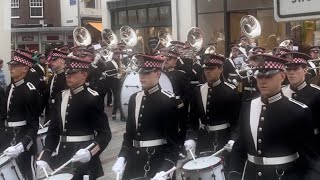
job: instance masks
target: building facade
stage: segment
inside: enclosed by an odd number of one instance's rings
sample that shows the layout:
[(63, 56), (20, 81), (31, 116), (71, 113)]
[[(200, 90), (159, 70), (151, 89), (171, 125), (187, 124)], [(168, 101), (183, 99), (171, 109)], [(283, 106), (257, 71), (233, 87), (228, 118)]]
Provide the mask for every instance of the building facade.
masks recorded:
[(98, 41), (99, 40), (102, 28), (101, 21), (101, 0), (11, 0), (11, 24), (12, 28), (11, 39), (11, 49), (22, 48), (32, 50), (30, 51), (46, 52), (51, 49), (59, 47), (66, 44), (70, 46), (74, 46), (73, 37), (73, 29), (78, 26), (83, 26), (89, 29), (94, 41)]
[[(287, 38), (291, 38), (295, 39), (295, 43), (299, 46), (300, 50), (305, 51), (310, 45), (320, 45), (320, 21), (315, 20), (288, 22), (276, 22), (274, 19), (273, 0), (204, 0), (118, 0), (105, 0), (106, 8), (103, 12), (103, 16), (104, 28), (110, 28), (117, 32), (121, 25), (127, 24), (133, 28), (139, 30), (146, 42), (150, 35), (156, 35), (159, 28), (167, 27), (166, 31), (172, 34), (174, 40), (186, 41), (188, 30), (193, 27), (197, 26), (203, 30), (205, 38), (203, 46), (212, 43), (216, 43), (216, 51), (221, 54), (229, 54), (228, 50), (229, 44), (238, 43), (241, 35), (240, 26), (240, 20), (245, 15), (254, 15), (259, 21), (262, 28), (262, 32), (259, 38), (250, 40), (252, 44), (262, 46), (269, 50), (278, 45)], [(160, 8), (162, 5), (169, 6), (170, 13), (164, 9)], [(166, 16), (165, 21), (161, 17), (163, 12)], [(143, 20), (145, 14), (148, 20)], [(157, 18), (153, 20), (155, 13)], [(155, 10), (149, 8), (157, 7)], [(149, 30), (154, 28), (154, 32)]]

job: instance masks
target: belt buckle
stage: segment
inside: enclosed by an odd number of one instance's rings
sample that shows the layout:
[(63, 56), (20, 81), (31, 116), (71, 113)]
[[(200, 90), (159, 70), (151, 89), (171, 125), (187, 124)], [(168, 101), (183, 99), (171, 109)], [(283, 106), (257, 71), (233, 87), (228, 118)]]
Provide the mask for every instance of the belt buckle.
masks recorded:
[(255, 164), (262, 165), (264, 165), (263, 159), (264, 158), (260, 157), (253, 156), (253, 161), (254, 159)]
[(133, 143), (134, 147), (138, 148), (142, 147), (140, 145), (140, 141), (133, 140)]

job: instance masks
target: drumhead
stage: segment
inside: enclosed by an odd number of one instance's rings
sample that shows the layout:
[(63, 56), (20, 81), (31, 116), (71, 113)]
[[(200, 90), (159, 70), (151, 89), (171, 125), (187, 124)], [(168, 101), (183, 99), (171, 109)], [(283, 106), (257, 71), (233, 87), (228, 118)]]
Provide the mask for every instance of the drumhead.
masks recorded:
[(182, 167), (182, 169), (187, 170), (199, 170), (204, 169), (210, 167), (215, 167), (221, 164), (221, 158), (213, 156), (204, 156), (206, 157), (202, 157), (196, 158), (196, 164), (195, 161), (192, 159), (187, 161)]
[(45, 179), (46, 180), (71, 180), (73, 178), (73, 174), (69, 173), (61, 173), (63, 174), (59, 174), (51, 176), (50, 177)]
[[(125, 78), (122, 84), (121, 89), (120, 95), (121, 111), (122, 111), (125, 118), (129, 117), (128, 116), (128, 105), (130, 97), (135, 93), (142, 90), (142, 86), (139, 79), (139, 74), (136, 72), (130, 72)], [(165, 90), (173, 93), (173, 88), (170, 80), (167, 75), (162, 72), (159, 80), (160, 87)]]

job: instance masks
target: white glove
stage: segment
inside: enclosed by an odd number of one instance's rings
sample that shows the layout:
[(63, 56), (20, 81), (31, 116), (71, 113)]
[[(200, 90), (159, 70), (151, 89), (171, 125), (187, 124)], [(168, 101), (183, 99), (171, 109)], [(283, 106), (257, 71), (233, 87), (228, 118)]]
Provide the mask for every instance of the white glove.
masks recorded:
[(168, 176), (169, 175), (165, 175), (166, 172), (162, 171), (158, 173), (150, 180), (167, 180)]
[(24, 152), (24, 148), (21, 142), (15, 146), (11, 146), (4, 151), (4, 154), (10, 157), (10, 158), (14, 158), (18, 157), (19, 154), (23, 152)]
[(223, 147), (229, 152), (231, 152), (233, 147), (233, 144), (236, 142), (233, 140), (229, 140), (228, 143)]
[(195, 149), (196, 145), (196, 142), (194, 140), (190, 139), (188, 140), (187, 140), (184, 142), (185, 150), (189, 151), (187, 150), (192, 149), (190, 150)]
[[(37, 178), (35, 179), (42, 179), (46, 177), (46, 175), (47, 175), (53, 172), (51, 168), (47, 162), (42, 160), (37, 160), (36, 163), (37, 166), (36, 173)], [(44, 171), (45, 169), (45, 173)]]
[(89, 150), (85, 149), (82, 149), (78, 150), (74, 156), (73, 155), (72, 162), (78, 162), (78, 161), (82, 163), (86, 163), (90, 161), (91, 157), (91, 152), (90, 154)]
[(125, 168), (125, 158), (123, 157), (118, 157), (117, 161), (115, 163), (112, 168), (112, 172), (113, 170), (116, 174), (118, 173), (122, 174)]

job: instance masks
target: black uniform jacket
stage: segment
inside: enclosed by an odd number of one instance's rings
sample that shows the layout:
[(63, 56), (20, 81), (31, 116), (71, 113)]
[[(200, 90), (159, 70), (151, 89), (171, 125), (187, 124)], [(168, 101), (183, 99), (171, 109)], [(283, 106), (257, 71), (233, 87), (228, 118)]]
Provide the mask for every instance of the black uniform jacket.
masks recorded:
[[(123, 137), (123, 143), (118, 157), (125, 157), (129, 164), (130, 158), (134, 159), (134, 156), (140, 156), (133, 151), (136, 149), (133, 145), (133, 140), (139, 141), (143, 141), (161, 139), (166, 139), (167, 144), (158, 147), (155, 153), (157, 157), (162, 157), (156, 163), (160, 164), (160, 171), (166, 171), (173, 167), (176, 163), (178, 154), (177, 135), (176, 127), (177, 127), (176, 111), (176, 107), (173, 94), (169, 92), (162, 90), (159, 84), (147, 91), (141, 91), (132, 95), (129, 101), (128, 116), (126, 130)], [(144, 164), (133, 164), (133, 166), (142, 166), (141, 168), (142, 172)], [(132, 169), (132, 167), (128, 167), (128, 163), (126, 169)]]
[[(13, 130), (17, 132), (16, 143), (22, 142), (23, 146), (24, 146), (25, 150), (31, 150), (31, 152), (35, 152), (36, 142), (38, 127), (40, 111), (40, 95), (35, 87), (32, 83), (24, 81), (26, 79), (21, 79), (20, 81), (10, 84), (7, 89), (6, 94), (6, 100), (5, 107), (6, 117), (1, 119), (2, 121), (0, 127), (6, 126), (7, 131), (11, 131), (9, 134), (13, 135)], [(20, 129), (10, 127), (10, 122), (20, 122), (22, 121), (26, 121), (25, 125), (17, 127)], [(1, 142), (1, 145), (8, 147), (13, 139), (13, 136), (9, 136), (11, 137), (6, 137), (6, 142)], [(5, 124), (9, 124), (9, 128), (7, 125)]]
[(240, 105), (240, 95), (236, 90), (235, 86), (229, 83), (219, 80), (214, 83), (210, 85), (206, 83), (194, 89), (194, 92), (191, 100), (190, 107), (190, 112), (189, 119), (187, 125), (187, 139), (197, 139), (197, 133), (200, 127), (199, 120), (200, 118), (201, 125), (207, 125), (212, 126), (224, 124), (229, 122), (231, 129), (231, 139), (235, 139), (237, 135), (236, 134), (236, 127)]
[[(40, 158), (46, 160), (49, 158), (56, 148), (59, 142), (60, 136), (75, 136), (94, 135), (94, 139), (93, 142), (97, 145), (90, 149), (93, 156), (98, 155), (106, 148), (108, 144), (111, 139), (111, 133), (106, 114), (104, 112), (104, 106), (102, 100), (97, 92), (91, 89), (84, 86), (81, 86), (73, 90), (65, 90), (60, 93), (56, 96), (55, 102), (53, 106), (51, 114), (52, 120), (49, 127), (43, 154)], [(60, 109), (65, 109), (65, 113), (63, 110)]]
[[(280, 179), (301, 180), (312, 165), (309, 163), (317, 159), (318, 156), (312, 148), (313, 137), (314, 139), (311, 116), (311, 112), (307, 106), (295, 100), (287, 98), (280, 92), (262, 101), (260, 96), (250, 101), (245, 102), (241, 111), (239, 120), (240, 128), (239, 132), (240, 136), (238, 140), (234, 144), (231, 156), (230, 172), (229, 174), (230, 180), (240, 180), (243, 173), (244, 180), (259, 179), (266, 180), (279, 178), (277, 172), (285, 175)], [(249, 155), (257, 157), (281, 157), (291, 155), (297, 153), (300, 155), (299, 159), (292, 163), (276, 165), (257, 165), (247, 160)]]

